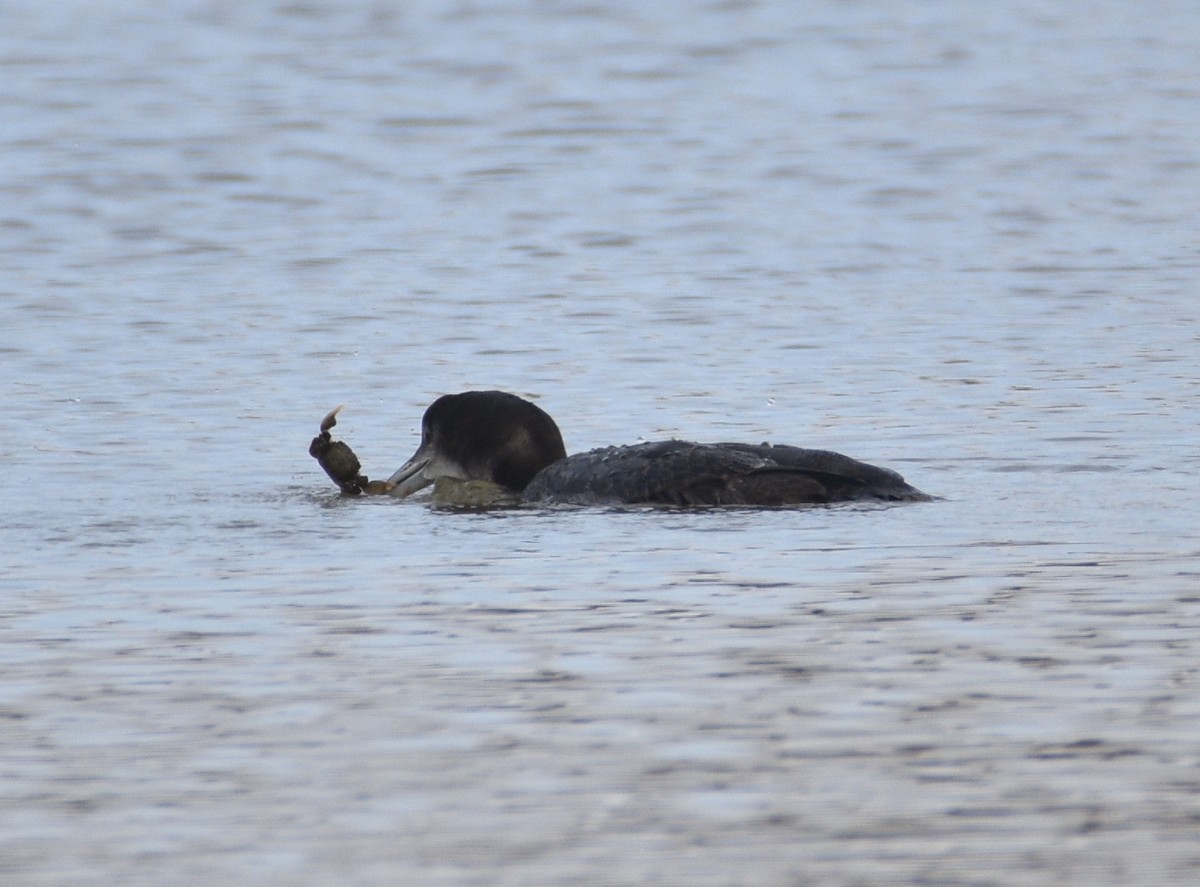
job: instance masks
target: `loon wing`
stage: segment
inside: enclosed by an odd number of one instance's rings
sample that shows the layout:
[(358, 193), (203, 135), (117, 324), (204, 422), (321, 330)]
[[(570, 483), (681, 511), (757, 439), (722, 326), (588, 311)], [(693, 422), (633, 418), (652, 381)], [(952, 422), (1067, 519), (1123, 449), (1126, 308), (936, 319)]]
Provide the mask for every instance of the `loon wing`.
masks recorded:
[(792, 505), (867, 498), (898, 499), (919, 497), (920, 493), (906, 484), (898, 474), (831, 452), (784, 446), (737, 444), (702, 444), (674, 440), (599, 449), (560, 460), (539, 473), (523, 494), (526, 501), (573, 503), (652, 503), (676, 505)]
[[(765, 480), (768, 475), (793, 478), (805, 478), (823, 488), (825, 498), (811, 501), (844, 501), (866, 499), (890, 500), (894, 501), (927, 499), (926, 495), (904, 481), (900, 474), (892, 470), (868, 464), (836, 452), (772, 444), (751, 445), (730, 443), (717, 445), (758, 456), (771, 465), (750, 473), (757, 480)], [(785, 495), (788, 482), (781, 480)], [(752, 482), (746, 480), (745, 485), (752, 486)]]

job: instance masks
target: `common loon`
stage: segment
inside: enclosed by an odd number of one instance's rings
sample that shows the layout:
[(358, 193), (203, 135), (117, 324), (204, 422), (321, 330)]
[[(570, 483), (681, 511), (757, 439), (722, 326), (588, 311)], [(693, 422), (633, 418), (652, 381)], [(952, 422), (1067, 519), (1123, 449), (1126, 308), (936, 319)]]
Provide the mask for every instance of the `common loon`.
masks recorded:
[(649, 503), (680, 506), (787, 506), (858, 500), (915, 501), (932, 498), (906, 483), (898, 473), (831, 452), (783, 445), (730, 443), (703, 444), (674, 440), (601, 448), (568, 457), (557, 425), (547, 413), (526, 399), (500, 391), (471, 391), (439, 397), (423, 414), (421, 443), (412, 457), (385, 481), (368, 481), (350, 446), (331, 437), (338, 409), (328, 414), (309, 450), (344, 493), (384, 493), (402, 498), (443, 479), (491, 482), (512, 492), (521, 502), (539, 504), (624, 504)]

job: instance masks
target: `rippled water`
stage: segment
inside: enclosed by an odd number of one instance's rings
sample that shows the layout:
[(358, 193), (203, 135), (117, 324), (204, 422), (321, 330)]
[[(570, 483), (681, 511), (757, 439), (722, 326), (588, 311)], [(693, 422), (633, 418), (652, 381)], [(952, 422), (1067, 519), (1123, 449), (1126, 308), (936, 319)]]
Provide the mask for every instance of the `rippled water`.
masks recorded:
[[(0, 328), (7, 506), (0, 522), (0, 876), (6, 884), (430, 884), (1187, 883), (1200, 871), (1200, 570), (1196, 476), (1200, 12), (1190, 3), (991, 4), (358, 2), (7, 3), (0, 34)], [(829, 448), (896, 469), (942, 502), (790, 511), (446, 511), (415, 501), (341, 500), (305, 452), (322, 414), (345, 400), (340, 428), (373, 476), (389, 474), (414, 449), (422, 408), (441, 392), (496, 386), (534, 397), (561, 423), (570, 450), (665, 436), (786, 442)]]

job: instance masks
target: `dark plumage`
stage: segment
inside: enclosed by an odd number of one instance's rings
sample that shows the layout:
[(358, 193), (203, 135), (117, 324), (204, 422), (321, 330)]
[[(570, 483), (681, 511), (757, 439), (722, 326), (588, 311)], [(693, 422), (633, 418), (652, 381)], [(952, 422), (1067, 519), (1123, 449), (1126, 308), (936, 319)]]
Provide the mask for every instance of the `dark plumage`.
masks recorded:
[(782, 445), (725, 443), (703, 444), (671, 440), (659, 442), (599, 449), (554, 462), (541, 471), (523, 491), (523, 499), (532, 502), (575, 502), (652, 503), (676, 505), (741, 505), (780, 506), (868, 499), (896, 501), (927, 498), (893, 471), (869, 465), (836, 453)]
[(381, 486), (393, 495), (405, 496), (442, 478), (489, 481), (519, 493), (524, 502), (547, 504), (651, 503), (682, 506), (711, 505), (786, 506), (856, 500), (910, 501), (930, 499), (893, 471), (863, 463), (838, 453), (781, 445), (728, 443), (702, 444), (673, 440), (599, 449), (567, 457), (560, 432), (549, 415), (525, 399), (499, 391), (474, 391), (441, 397), (428, 408), (422, 421), (422, 441), (415, 454)]

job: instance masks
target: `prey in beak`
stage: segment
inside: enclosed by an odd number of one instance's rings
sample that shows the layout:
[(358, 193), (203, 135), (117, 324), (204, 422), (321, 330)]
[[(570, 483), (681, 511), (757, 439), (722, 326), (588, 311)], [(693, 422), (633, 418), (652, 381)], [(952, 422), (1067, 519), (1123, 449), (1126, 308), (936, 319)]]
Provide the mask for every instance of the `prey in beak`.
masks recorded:
[(361, 465), (355, 453), (345, 442), (333, 440), (330, 431), (337, 424), (336, 417), (344, 405), (340, 405), (327, 414), (320, 424), (320, 433), (312, 441), (309, 448), (309, 454), (316, 459), (325, 472), (346, 495), (357, 496), (366, 493), (386, 493), (391, 491), (391, 486), (386, 482), (369, 480), (361, 471)]

